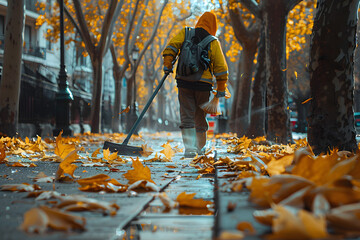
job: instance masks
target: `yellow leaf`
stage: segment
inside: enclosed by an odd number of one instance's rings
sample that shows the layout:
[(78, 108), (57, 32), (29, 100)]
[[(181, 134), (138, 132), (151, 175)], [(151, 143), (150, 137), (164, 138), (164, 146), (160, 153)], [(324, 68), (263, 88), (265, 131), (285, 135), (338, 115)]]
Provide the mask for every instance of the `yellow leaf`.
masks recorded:
[(74, 172), (77, 167), (75, 164), (72, 164), (78, 157), (77, 151), (75, 150), (74, 150), (66, 156), (66, 157), (59, 165), (59, 167), (56, 173), (56, 180), (60, 180), (65, 177), (64, 174), (68, 174), (74, 178)]
[(75, 146), (67, 144), (64, 144), (63, 141), (62, 135), (62, 131), (61, 131), (56, 139), (56, 146), (54, 152), (57, 155), (62, 159), (66, 159), (64, 158), (71, 152), (75, 150)]
[(95, 150), (91, 155), (91, 157), (98, 157), (96, 156), (100, 153), (100, 149), (102, 148), (99, 148)]
[(161, 152), (160, 150), (160, 153), (163, 153), (167, 159), (171, 160), (172, 158), (175, 154), (175, 153), (172, 149), (171, 145), (168, 143), (162, 145), (163, 149), (164, 148)]
[(270, 235), (270, 238), (275, 239), (325, 239), (328, 235), (326, 229), (326, 221), (324, 217), (317, 217), (308, 212), (301, 210), (297, 213), (295, 213), (288, 208), (280, 205), (273, 206), (274, 211), (275, 209), (276, 214), (273, 220), (273, 227), (272, 225), (273, 234)]
[(177, 196), (176, 200), (179, 204), (180, 207), (184, 207), (199, 208), (207, 208), (208, 205), (213, 203), (210, 201), (206, 201), (202, 199), (194, 199), (194, 195), (195, 197), (196, 193), (187, 194), (186, 192), (182, 192)]
[(137, 160), (132, 160), (133, 163), (132, 164), (133, 169), (126, 171), (128, 172), (122, 175), (130, 182), (127, 183), (131, 184), (136, 182), (140, 180), (146, 180), (150, 182), (155, 183), (151, 178), (151, 173), (150, 169), (146, 166), (142, 166), (144, 165), (139, 161), (139, 158), (135, 159)]
[(257, 233), (256, 232), (253, 226), (250, 222), (242, 221), (244, 222), (239, 222), (236, 227), (238, 229), (236, 230), (245, 231), (249, 231), (249, 233), (253, 234)]
[(294, 71), (294, 73), (297, 80), (298, 75), (296, 71)]
[(109, 161), (113, 161), (113, 160), (117, 159), (117, 152), (111, 153), (110, 155), (110, 150), (108, 149), (104, 149), (103, 151), (104, 159)]
[(145, 144), (141, 146), (142, 150), (141, 153), (140, 151), (141, 156), (146, 157), (150, 156), (153, 152), (153, 149), (150, 147), (146, 145), (148, 144)]

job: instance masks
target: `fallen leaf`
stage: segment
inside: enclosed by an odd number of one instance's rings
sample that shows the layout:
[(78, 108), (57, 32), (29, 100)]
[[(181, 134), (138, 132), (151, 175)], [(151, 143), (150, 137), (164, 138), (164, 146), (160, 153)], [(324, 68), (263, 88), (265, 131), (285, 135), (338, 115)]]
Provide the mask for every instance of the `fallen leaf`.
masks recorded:
[(140, 153), (142, 157), (147, 157), (149, 156), (153, 153), (153, 149), (150, 147), (146, 145), (148, 144), (143, 144), (145, 145), (141, 145), (142, 151)]
[(236, 227), (237, 230), (245, 232), (247, 231), (248, 232), (251, 234), (255, 234), (256, 232), (253, 226), (250, 222), (244, 221), (243, 222), (239, 222)]
[(5, 160), (6, 154), (5, 149), (2, 145), (1, 143), (0, 148), (0, 163), (2, 163), (7, 162)]
[(148, 191), (152, 191), (159, 192), (160, 190), (160, 188), (153, 183), (146, 180), (140, 180), (132, 184), (128, 187), (128, 190), (136, 190), (136, 189)]
[(145, 180), (150, 182), (155, 183), (151, 178), (151, 173), (150, 169), (146, 166), (144, 166), (140, 161), (138, 157), (136, 160), (132, 160), (132, 165), (133, 169), (126, 171), (128, 172), (122, 175), (130, 182), (127, 183), (131, 184), (136, 182), (140, 180)]
[(360, 231), (360, 203), (353, 203), (355, 204), (350, 204), (331, 209), (329, 213), (326, 216), (326, 218), (329, 222), (331, 226), (340, 231), (354, 231), (359, 233)]
[(95, 156), (96, 158), (99, 153), (100, 155), (100, 149), (102, 148), (99, 148), (95, 150), (91, 155), (91, 157), (95, 158)]
[(21, 184), (9, 184), (1, 185), (0, 188), (1, 191), (11, 191), (28, 192), (32, 192), (36, 190), (40, 190), (41, 188), (41, 187), (35, 184), (32, 184), (25, 183)]
[(193, 193), (187, 194), (186, 192), (182, 192), (177, 196), (176, 200), (178, 203), (180, 207), (184, 207), (199, 208), (208, 208), (206, 207), (214, 202), (211, 201), (206, 201), (202, 199), (194, 199), (194, 197), (196, 194), (197, 193)]
[(164, 148), (161, 152), (160, 150), (160, 153), (163, 153), (167, 159), (171, 160), (172, 158), (175, 154), (175, 153), (172, 149), (171, 145), (167, 142), (167, 143), (162, 145), (163, 149)]
[(89, 198), (81, 196), (61, 196), (57, 197), (62, 201), (57, 205), (54, 207), (68, 211), (89, 211), (100, 212), (106, 215), (116, 215), (117, 210), (120, 208), (116, 203), (110, 203), (105, 201), (101, 201), (93, 198)]
[(178, 203), (174, 201), (169, 197), (168, 196), (165, 192), (162, 192), (157, 195), (166, 208), (170, 208), (170, 209), (174, 208), (178, 206)]
[(271, 239), (300, 239), (298, 240), (307, 239), (324, 239), (328, 237), (328, 234), (326, 228), (326, 221), (325, 217), (317, 217), (310, 213), (301, 209), (295, 214), (286, 207), (280, 205), (276, 205), (272, 207), (276, 213), (273, 220), (272, 231), (273, 233), (268, 237)]
[(33, 178), (34, 181), (37, 182), (49, 183), (53, 182), (55, 178), (54, 177), (50, 177), (45, 174), (44, 172), (41, 172), (39, 173), (34, 177)]
[(33, 233), (35, 232), (40, 233), (44, 233), (48, 227), (55, 230), (65, 231), (69, 232), (71, 230), (84, 230), (85, 228), (86, 221), (84, 217), (77, 216), (65, 213), (57, 209), (52, 209), (48, 207), (44, 206), (40, 206), (39, 208), (35, 208), (31, 209), (24, 214), (24, 221), (19, 228), (29, 233)]
[(82, 179), (77, 180), (77, 182), (81, 187), (78, 189), (82, 191), (100, 192), (98, 191), (115, 192), (124, 192), (127, 190), (127, 186), (120, 183), (116, 180), (115, 179), (111, 179), (108, 175), (104, 174), (100, 174), (88, 178)]
[(103, 149), (103, 155), (105, 160), (112, 161), (116, 159), (117, 159), (118, 155), (117, 156), (117, 152), (111, 153), (109, 149)]
[(58, 181), (61, 180), (66, 176), (63, 174), (68, 174), (73, 178), (75, 178), (73, 174), (74, 174), (74, 172), (77, 167), (75, 164), (71, 164), (79, 157), (76, 150), (74, 150), (66, 156), (64, 160), (59, 164), (59, 167), (56, 173), (56, 178), (54, 178)]
[(54, 152), (54, 153), (62, 159), (66, 159), (64, 158), (70, 153), (75, 150), (75, 146), (68, 144), (64, 144), (62, 136), (62, 131), (61, 131), (56, 139), (56, 146)]

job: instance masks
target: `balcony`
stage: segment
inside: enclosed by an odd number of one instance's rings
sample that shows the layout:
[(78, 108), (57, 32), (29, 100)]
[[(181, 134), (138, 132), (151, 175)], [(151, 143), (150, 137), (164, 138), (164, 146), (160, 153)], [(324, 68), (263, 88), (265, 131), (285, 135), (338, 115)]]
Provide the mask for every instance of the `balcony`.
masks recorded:
[[(23, 48), (23, 54), (27, 55), (44, 59), (46, 59), (46, 48), (41, 47), (30, 44), (25, 44)], [(4, 35), (0, 35), (0, 49), (3, 50), (4, 50), (4, 43), (5, 37)]]

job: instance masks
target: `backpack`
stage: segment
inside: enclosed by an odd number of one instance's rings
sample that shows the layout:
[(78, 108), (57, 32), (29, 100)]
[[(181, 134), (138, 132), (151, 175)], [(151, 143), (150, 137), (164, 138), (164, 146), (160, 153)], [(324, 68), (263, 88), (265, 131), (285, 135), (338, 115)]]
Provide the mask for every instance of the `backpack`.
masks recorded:
[(195, 28), (185, 27), (185, 39), (182, 45), (178, 61), (177, 69), (176, 74), (176, 78), (179, 79), (189, 81), (199, 81), (204, 71), (210, 67), (210, 60), (208, 57), (208, 52), (211, 41), (218, 39), (211, 35), (206, 36), (203, 40), (198, 43), (194, 43), (195, 37)]

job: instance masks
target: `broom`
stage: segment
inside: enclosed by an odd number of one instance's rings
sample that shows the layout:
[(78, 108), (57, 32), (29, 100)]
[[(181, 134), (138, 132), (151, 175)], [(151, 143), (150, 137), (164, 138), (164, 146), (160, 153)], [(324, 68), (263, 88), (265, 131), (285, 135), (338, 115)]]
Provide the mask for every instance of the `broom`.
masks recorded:
[[(205, 112), (209, 114), (216, 115), (220, 115), (222, 114), (220, 106), (219, 99), (216, 95), (216, 91), (213, 91), (214, 95), (212, 99), (208, 102), (201, 105), (200, 106), (201, 109)], [(225, 98), (227, 99), (231, 97), (231, 95), (228, 89), (229, 88), (226, 88), (225, 93)]]

